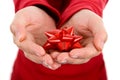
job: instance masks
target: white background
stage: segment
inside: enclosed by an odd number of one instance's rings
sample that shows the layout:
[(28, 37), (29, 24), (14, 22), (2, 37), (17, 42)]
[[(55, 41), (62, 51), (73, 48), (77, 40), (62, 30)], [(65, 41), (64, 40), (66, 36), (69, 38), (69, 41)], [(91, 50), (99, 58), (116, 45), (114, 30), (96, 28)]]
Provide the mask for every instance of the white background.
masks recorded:
[[(120, 1), (118, 0), (109, 0), (109, 2), (104, 10), (104, 14), (103, 18), (105, 25), (105, 27), (108, 33), (108, 39), (107, 43), (106, 43), (103, 51), (104, 53), (104, 57), (106, 65), (108, 75), (108, 79), (111, 80), (120, 80), (120, 48)], [(0, 0), (0, 80), (10, 80), (10, 77), (14, 60), (15, 60), (17, 51), (17, 47), (14, 44), (12, 39), (12, 35), (9, 27), (12, 20), (14, 16), (14, 9), (13, 0)]]

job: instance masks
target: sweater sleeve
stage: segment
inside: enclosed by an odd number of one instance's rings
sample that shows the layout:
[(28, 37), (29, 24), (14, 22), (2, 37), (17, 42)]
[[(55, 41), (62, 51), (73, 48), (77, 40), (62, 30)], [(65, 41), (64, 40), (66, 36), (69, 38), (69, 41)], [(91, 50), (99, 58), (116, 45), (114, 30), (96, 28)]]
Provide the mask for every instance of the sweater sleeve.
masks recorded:
[(70, 0), (70, 4), (69, 5), (63, 13), (62, 16), (60, 23), (60, 25), (64, 24), (64, 22), (66, 22), (72, 15), (78, 11), (80, 11), (82, 9), (88, 9), (94, 12), (100, 16), (102, 17), (103, 10), (108, 1), (109, 0)]
[[(55, 7), (51, 6), (51, 5), (48, 1), (50, 0), (14, 0), (15, 10), (16, 13), (17, 11), (28, 6), (35, 6), (39, 7), (45, 11), (51, 16), (55, 19), (56, 22), (58, 22), (60, 18), (60, 13), (59, 12)], [(54, 3), (53, 2), (53, 4), (54, 4)]]

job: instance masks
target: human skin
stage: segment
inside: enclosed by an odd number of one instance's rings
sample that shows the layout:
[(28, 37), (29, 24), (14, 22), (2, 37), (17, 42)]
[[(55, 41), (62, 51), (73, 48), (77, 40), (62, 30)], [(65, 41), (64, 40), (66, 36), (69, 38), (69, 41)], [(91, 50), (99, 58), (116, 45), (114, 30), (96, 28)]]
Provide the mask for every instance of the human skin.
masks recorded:
[(85, 38), (82, 41), (83, 48), (77, 49), (73, 49), (69, 52), (60, 52), (55, 50), (50, 52), (50, 54), (46, 53), (42, 46), (45, 42), (47, 38), (46, 37), (44, 34), (44, 32), (57, 29), (56, 28), (55, 21), (45, 12), (41, 9), (34, 6), (30, 6), (20, 10), (16, 13), (13, 21), (11, 25), (11, 30), (13, 34), (15, 44), (22, 50), (24, 51), (25, 57), (34, 62), (42, 65), (53, 70), (57, 69), (63, 64), (82, 64), (87, 62), (92, 58), (100, 54), (102, 50), (107, 38), (107, 34), (104, 27), (102, 20), (103, 19), (93, 12), (89, 10), (83, 10), (79, 11), (72, 16), (62, 27), (62, 28), (68, 26), (66, 27), (72, 26), (74, 27), (74, 31), (76, 35), (81, 35)]
[(85, 9), (84, 9), (80, 11), (79, 11), (70, 18), (62, 27), (68, 27), (72, 26), (74, 27), (74, 31), (76, 35), (82, 35), (83, 37), (83, 41), (82, 39), (81, 44), (84, 46), (81, 48), (77, 49), (73, 49), (69, 52), (61, 52), (55, 51), (51, 54), (55, 60), (59, 63), (68, 64), (82, 64), (87, 62), (92, 58), (99, 55), (100, 54), (101, 54), (103, 47), (107, 39), (107, 33), (104, 27), (104, 22), (103, 24), (102, 18), (93, 12), (89, 10)]
[(46, 12), (41, 9), (34, 6), (31, 6), (24, 8), (20, 10), (16, 13), (10, 28), (11, 28), (11, 33), (12, 31), (13, 35), (14, 42), (18, 47), (19, 48), (24, 51), (24, 53), (25, 57), (32, 61), (36, 63), (41, 64), (46, 67), (51, 69), (55, 69), (59, 67), (60, 66), (62, 65), (57, 63), (56, 63), (48, 53), (47, 54), (45, 50), (44, 50), (42, 46), (46, 41), (47, 37), (45, 36), (44, 32), (56, 29), (55, 22)]

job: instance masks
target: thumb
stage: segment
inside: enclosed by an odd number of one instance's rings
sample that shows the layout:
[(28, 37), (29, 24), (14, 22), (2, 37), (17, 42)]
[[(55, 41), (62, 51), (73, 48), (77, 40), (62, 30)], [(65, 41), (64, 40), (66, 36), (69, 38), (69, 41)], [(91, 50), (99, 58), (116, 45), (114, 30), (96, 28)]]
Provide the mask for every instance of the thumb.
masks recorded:
[(107, 33), (104, 27), (104, 24), (101, 18), (97, 16), (96, 17), (92, 17), (90, 21), (89, 22), (89, 29), (92, 33), (94, 38), (93, 43), (98, 51), (102, 51), (105, 41), (106, 43), (107, 37)]
[(24, 25), (11, 25), (10, 28), (11, 32), (12, 32), (15, 39), (16, 40), (20, 42), (21, 42), (26, 39), (26, 34), (25, 27), (22, 26)]
[(98, 51), (102, 51), (102, 50), (107, 39), (107, 35), (106, 31), (102, 30), (103, 31), (96, 32), (96, 34), (94, 34), (94, 42), (93, 40), (95, 47), (96, 47)]

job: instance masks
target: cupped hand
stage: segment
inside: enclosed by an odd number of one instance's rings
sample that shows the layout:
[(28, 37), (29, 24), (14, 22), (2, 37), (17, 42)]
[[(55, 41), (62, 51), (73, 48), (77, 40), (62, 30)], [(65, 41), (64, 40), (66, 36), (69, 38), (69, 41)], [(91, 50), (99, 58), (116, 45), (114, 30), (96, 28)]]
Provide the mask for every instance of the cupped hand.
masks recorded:
[(25, 57), (32, 61), (36, 63), (42, 64), (46, 67), (50, 68), (51, 69), (56, 69), (61, 66), (59, 65), (61, 64), (56, 63), (49, 54), (47, 54), (45, 50), (44, 50), (42, 46), (43, 46), (43, 45), (46, 41), (47, 37), (45, 36), (44, 32), (49, 31), (55, 29), (56, 29), (55, 23), (53, 19), (48, 15), (47, 14), (46, 12), (41, 9), (34, 6), (31, 6), (24, 8), (20, 10), (16, 13), (12, 23), (11, 26), (11, 31), (13, 34), (14, 43), (19, 47), (17, 48), (19, 48), (24, 51)]
[(107, 39), (107, 34), (101, 17), (98, 16), (98, 15), (91, 11), (86, 9), (82, 9), (84, 10), (79, 11), (70, 18), (62, 27), (62, 28), (65, 27), (73, 26), (74, 27), (74, 31), (76, 35), (81, 35), (83, 36), (83, 40), (81, 40), (81, 42), (79, 43), (81, 43), (83, 47), (81, 48), (72, 49), (70, 52), (63, 52), (53, 51), (51, 54), (51, 55), (58, 63), (69, 64), (82, 64), (87, 62), (92, 58), (99, 55), (102, 51), (104, 45)]

